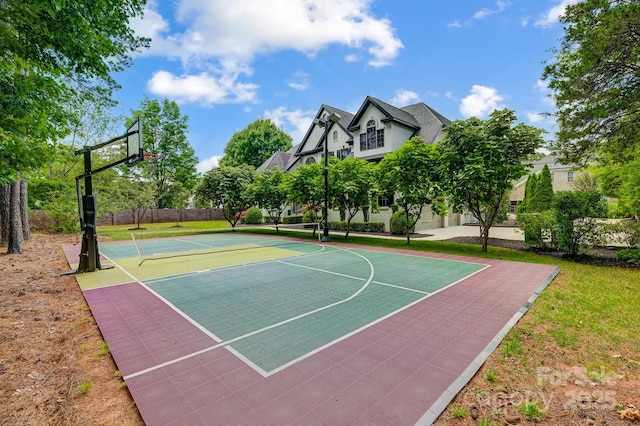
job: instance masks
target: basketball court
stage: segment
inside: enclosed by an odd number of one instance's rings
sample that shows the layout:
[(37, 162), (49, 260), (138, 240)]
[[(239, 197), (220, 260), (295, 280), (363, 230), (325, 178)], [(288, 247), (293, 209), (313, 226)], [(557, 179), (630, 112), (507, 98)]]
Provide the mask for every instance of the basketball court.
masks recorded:
[[(116, 268), (75, 275), (108, 346), (146, 424), (233, 425), (430, 425), (459, 391), (467, 383), (505, 335), (559, 271), (554, 266), (498, 261), (287, 238), (231, 232), (100, 244), (101, 261)], [(77, 245), (64, 248), (72, 268), (79, 254)]]

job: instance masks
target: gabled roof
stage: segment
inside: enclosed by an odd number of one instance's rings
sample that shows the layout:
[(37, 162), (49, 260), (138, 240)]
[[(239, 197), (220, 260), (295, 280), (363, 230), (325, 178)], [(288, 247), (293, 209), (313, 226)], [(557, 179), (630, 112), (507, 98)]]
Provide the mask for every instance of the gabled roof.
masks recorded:
[(416, 104), (401, 108), (401, 110), (412, 115), (419, 124), (419, 129), (414, 134), (414, 136), (419, 136), (425, 139), (429, 143), (433, 143), (443, 128), (449, 125), (451, 121), (435, 110), (424, 103), (421, 102)]
[(529, 174), (535, 174), (540, 172), (546, 164), (551, 171), (566, 170), (570, 170), (574, 168), (573, 166), (569, 165), (565, 165), (560, 162), (557, 157), (552, 154), (549, 154), (538, 160), (531, 162), (531, 166), (527, 168), (527, 174), (519, 179), (514, 185), (515, 188), (520, 185), (526, 181)]
[(287, 152), (277, 151), (263, 163), (257, 168), (257, 171), (262, 171), (273, 168), (278, 167), (283, 170), (287, 170), (286, 169), (291, 157), (291, 154), (288, 150)]
[(408, 112), (391, 105), (371, 96), (367, 96), (367, 97), (359, 109), (353, 117), (348, 127), (348, 131), (354, 131), (359, 129), (359, 122), (365, 112), (370, 105), (373, 105), (386, 116), (382, 121), (383, 122), (392, 121), (403, 124), (408, 127), (417, 130), (421, 127), (413, 115)]
[[(314, 121), (307, 131), (300, 144), (296, 148), (285, 170), (289, 170), (298, 160), (302, 156), (317, 153), (323, 149), (323, 141), (321, 137), (316, 141), (309, 140), (314, 129), (317, 125)], [(324, 104), (322, 104), (315, 116), (315, 119), (319, 119), (323, 117), (324, 114), (330, 114), (335, 113), (340, 116), (340, 120), (334, 124), (342, 128), (349, 136), (349, 140), (353, 141), (353, 137), (351, 133), (348, 129), (348, 125), (351, 121), (353, 117), (353, 114), (343, 110)]]

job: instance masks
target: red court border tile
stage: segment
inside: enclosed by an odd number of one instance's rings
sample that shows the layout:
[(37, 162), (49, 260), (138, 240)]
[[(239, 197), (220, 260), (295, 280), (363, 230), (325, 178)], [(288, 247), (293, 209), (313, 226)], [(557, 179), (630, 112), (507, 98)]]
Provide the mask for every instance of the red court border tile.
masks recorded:
[[(455, 285), (447, 288), (368, 328), (268, 377), (260, 375), (224, 347), (209, 350), (216, 342), (139, 283), (135, 283), (85, 290), (84, 295), (144, 420), (147, 425), (186, 424), (192, 425), (359, 424), (430, 425), (474, 374), (539, 294), (557, 274), (560, 269), (553, 266), (454, 256), (397, 249), (393, 250), (340, 244), (345, 247), (486, 264), (491, 266)], [(63, 248), (70, 264), (76, 262), (78, 246)], [(133, 373), (185, 356), (184, 360), (137, 375)]]

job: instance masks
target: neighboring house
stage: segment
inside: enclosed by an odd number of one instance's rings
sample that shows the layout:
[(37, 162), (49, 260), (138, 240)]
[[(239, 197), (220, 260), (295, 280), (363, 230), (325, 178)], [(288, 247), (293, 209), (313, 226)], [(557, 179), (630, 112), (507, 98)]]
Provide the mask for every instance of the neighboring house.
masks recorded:
[[(327, 149), (329, 156), (336, 156), (341, 159), (354, 157), (376, 162), (380, 161), (385, 155), (394, 151), (410, 138), (416, 136), (422, 137), (429, 143), (435, 143), (442, 137), (444, 129), (451, 121), (424, 103), (420, 103), (400, 108), (391, 105), (373, 97), (368, 96), (355, 114), (323, 104), (314, 118), (319, 119), (336, 112), (341, 118), (329, 129)], [(323, 161), (324, 149), (324, 128), (313, 122), (300, 143), (286, 153), (276, 153), (257, 169), (262, 170), (277, 166), (288, 172), (303, 164), (311, 164)], [(431, 211), (427, 205), (416, 227), (416, 231), (451, 226), (460, 224), (460, 215), (456, 214), (441, 217)], [(390, 207), (393, 202), (393, 198), (381, 197), (379, 200), (380, 212), (370, 214), (369, 220), (373, 222), (385, 222), (387, 229), (392, 212)], [(339, 211), (329, 211), (329, 220), (339, 220)], [(362, 212), (353, 221), (363, 221)]]
[[(538, 174), (546, 164), (549, 167), (552, 178), (554, 192), (574, 189), (574, 181), (584, 172), (576, 170), (574, 166), (560, 164), (555, 156), (550, 154), (539, 160), (533, 162), (531, 167), (528, 170), (529, 174), (533, 173)], [(516, 207), (524, 198), (525, 187), (528, 175), (524, 175), (520, 180), (516, 182), (510, 196), (510, 209), (511, 213), (515, 213)]]

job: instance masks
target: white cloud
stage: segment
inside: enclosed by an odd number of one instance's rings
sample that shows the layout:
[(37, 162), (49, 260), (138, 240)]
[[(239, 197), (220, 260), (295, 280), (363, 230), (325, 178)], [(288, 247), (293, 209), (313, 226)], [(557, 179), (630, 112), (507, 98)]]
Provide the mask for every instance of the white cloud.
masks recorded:
[(542, 113), (536, 112), (527, 112), (526, 115), (529, 122), (533, 123), (537, 123), (542, 121), (546, 118), (545, 117)]
[(459, 20), (455, 20), (455, 21), (449, 24), (447, 24), (447, 27), (452, 28), (461, 28), (463, 26), (461, 22)]
[(199, 162), (196, 168), (198, 173), (205, 173), (213, 168), (215, 168), (219, 166), (219, 161), (223, 157), (219, 155), (215, 155), (211, 157), (206, 159)]
[(180, 56), (185, 62), (230, 57), (249, 63), (256, 55), (285, 50), (295, 50), (311, 55), (331, 44), (340, 44), (358, 51), (366, 51), (370, 54), (369, 64), (373, 66), (387, 65), (393, 62), (403, 45), (396, 36), (390, 20), (375, 17), (371, 11), (371, 0), (272, 0), (268, 2), (261, 0), (245, 0), (231, 4), (226, 0), (178, 0), (176, 8), (176, 18), (186, 29), (182, 32), (164, 36), (167, 31), (167, 25), (161, 25), (162, 18), (155, 10), (157, 5), (150, 3), (143, 24), (134, 26), (140, 34), (151, 35), (157, 40), (174, 42), (175, 51), (163, 53)]
[(487, 115), (495, 109), (500, 109), (505, 107), (500, 103), (505, 98), (494, 88), (478, 85), (472, 85), (471, 94), (462, 99), (459, 109), (464, 117), (470, 117), (474, 116), (478, 117), (482, 117)]
[(296, 90), (302, 91), (307, 89), (309, 85), (308, 78), (308, 74), (300, 71), (294, 74), (294, 76), (287, 81), (288, 86)]
[(305, 134), (312, 123), (315, 115), (315, 111), (306, 111), (298, 110), (290, 111), (284, 107), (278, 107), (277, 109), (269, 111), (265, 111), (264, 117), (270, 119), (277, 127), (281, 128), (291, 135), (293, 140), (293, 144), (295, 145), (302, 141)]
[(581, 0), (561, 0), (560, 4), (559, 4), (552, 8), (543, 15), (536, 21), (534, 25), (540, 27), (546, 28), (551, 26), (558, 22), (561, 16), (563, 16), (566, 8), (568, 5), (572, 5), (577, 3)]
[(476, 19), (482, 19), (490, 15), (500, 13), (505, 10), (508, 4), (504, 1), (498, 0), (496, 3), (497, 8), (492, 10), (493, 9), (482, 9), (474, 14), (473, 18)]
[[(391, 65), (403, 47), (389, 19), (375, 17), (371, 10), (372, 0), (272, 0), (268, 2), (261, 0), (246, 0), (230, 3), (225, 0), (176, 0), (175, 23), (171, 29), (167, 19), (160, 14), (157, 1), (151, 0), (145, 8), (144, 17), (133, 20), (131, 24), (138, 35), (152, 38), (151, 47), (139, 55), (155, 55), (181, 60), (184, 72), (181, 76), (171, 75), (165, 72), (156, 73), (148, 84), (155, 92), (183, 102), (202, 102), (208, 104), (223, 102), (255, 102), (258, 86), (238, 81), (242, 75), (252, 76), (251, 64), (257, 56), (280, 51), (293, 50), (311, 56), (333, 44), (344, 46), (352, 52), (345, 55), (345, 62), (355, 62), (368, 55), (368, 65), (375, 67)], [(298, 90), (306, 89), (306, 82), (295, 79), (289, 85)]]
[(391, 104), (395, 106), (402, 107), (415, 103), (419, 102), (420, 98), (418, 94), (412, 91), (404, 89), (397, 89), (394, 97), (391, 101)]
[(177, 76), (167, 71), (162, 70), (156, 72), (147, 83), (147, 87), (153, 94), (173, 99), (180, 103), (200, 103), (206, 105), (225, 103), (233, 103), (256, 102), (258, 85), (249, 83), (244, 83), (237, 81), (237, 76), (231, 75), (214, 76), (207, 73), (201, 73), (197, 75), (186, 75)]

